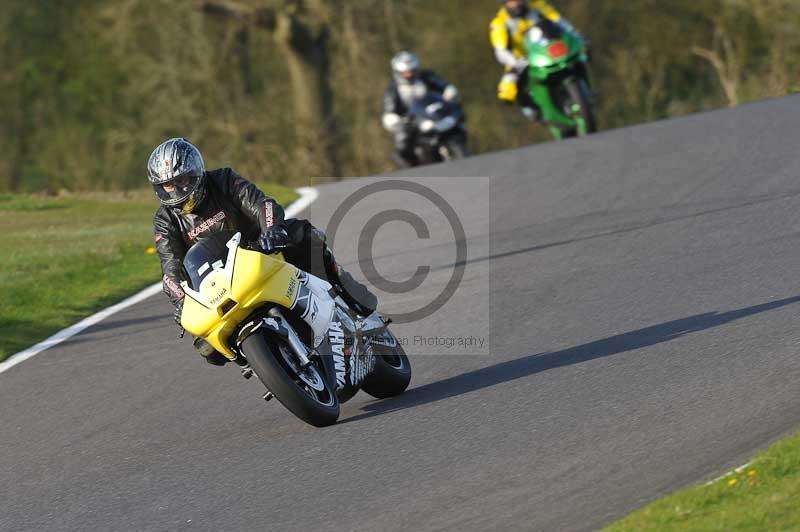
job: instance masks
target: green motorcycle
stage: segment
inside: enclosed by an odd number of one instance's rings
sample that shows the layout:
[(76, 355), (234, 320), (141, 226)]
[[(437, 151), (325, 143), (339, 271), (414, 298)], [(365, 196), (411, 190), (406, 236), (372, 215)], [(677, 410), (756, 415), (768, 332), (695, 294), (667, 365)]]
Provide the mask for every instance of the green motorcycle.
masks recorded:
[(548, 124), (555, 139), (583, 136), (596, 132), (597, 128), (594, 110), (593, 93), (588, 53), (585, 39), (568, 24), (552, 21), (543, 18), (525, 34), (525, 39), (528, 55), (530, 84), (529, 88), (531, 96), (540, 109), (543, 122)]

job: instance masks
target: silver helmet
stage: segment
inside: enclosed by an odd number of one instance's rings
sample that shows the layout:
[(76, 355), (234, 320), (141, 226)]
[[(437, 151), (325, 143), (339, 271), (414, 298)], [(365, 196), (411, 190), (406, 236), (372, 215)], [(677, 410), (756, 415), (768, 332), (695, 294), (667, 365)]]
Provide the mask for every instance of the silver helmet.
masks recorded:
[(150, 156), (147, 167), (148, 178), (162, 206), (181, 207), (189, 213), (204, 199), (206, 190), (205, 181), (205, 166), (203, 158), (197, 147), (184, 138), (172, 138), (157, 146)]
[(401, 82), (408, 82), (414, 80), (418, 74), (421, 67), (421, 63), (418, 57), (412, 53), (407, 51), (403, 51), (396, 54), (391, 61), (391, 68), (396, 81)]

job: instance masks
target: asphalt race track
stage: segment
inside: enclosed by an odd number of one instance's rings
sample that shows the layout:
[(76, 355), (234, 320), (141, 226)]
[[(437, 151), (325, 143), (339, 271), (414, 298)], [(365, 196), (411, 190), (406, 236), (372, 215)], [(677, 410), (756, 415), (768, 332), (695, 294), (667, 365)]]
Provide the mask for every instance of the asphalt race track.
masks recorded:
[[(365, 211), (397, 210), (397, 197), (431, 227), (419, 234), (406, 222), (393, 221), (376, 230), (375, 269), (390, 280), (423, 282), (416, 290), (381, 294), (385, 309), (396, 314), (417, 308), (440, 292), (457, 269), (463, 277), (451, 299), (428, 318), (395, 326), (413, 359), (413, 386), (402, 397), (378, 402), (361, 393), (344, 406), (340, 425), (321, 430), (305, 426), (275, 402), (263, 403), (259, 383), (242, 381), (235, 369), (208, 367), (177, 335), (166, 298), (158, 296), (118, 314), (53, 349), (0, 374), (0, 531), (150, 531), (593, 530), (676, 488), (716, 476), (746, 461), (756, 450), (800, 427), (800, 281), (800, 97), (794, 97), (601, 134), (589, 138), (493, 154), (405, 173), (445, 199), (461, 221), (467, 258), (459, 260), (452, 231), (429, 197), (402, 201), (404, 192), (378, 192), (347, 215), (334, 239), (339, 260), (360, 277), (366, 261), (356, 253), (360, 229), (368, 226)], [(323, 228), (347, 196), (393, 175), (319, 187), (322, 197), (304, 214)], [(423, 344), (418, 338), (465, 338), (488, 341), (483, 348)]]

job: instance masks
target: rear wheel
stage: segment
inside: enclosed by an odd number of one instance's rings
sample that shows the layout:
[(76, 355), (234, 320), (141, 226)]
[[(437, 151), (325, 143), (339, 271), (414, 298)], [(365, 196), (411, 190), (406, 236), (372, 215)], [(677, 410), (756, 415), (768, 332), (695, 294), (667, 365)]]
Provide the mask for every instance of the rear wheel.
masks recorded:
[(332, 426), (339, 419), (340, 407), (335, 392), (324, 376), (324, 371), (314, 363), (304, 368), (300, 367), (289, 346), (276, 338), (256, 332), (244, 340), (241, 347), (249, 363), (259, 378), (279, 402), (300, 419), (316, 427)]
[(375, 367), (373, 371), (363, 382), (361, 389), (373, 397), (381, 399), (400, 395), (407, 389), (411, 379), (411, 367), (410, 362), (403, 349), (391, 333), (388, 334), (395, 346), (390, 347), (386, 345), (373, 345), (373, 351), (375, 355)]

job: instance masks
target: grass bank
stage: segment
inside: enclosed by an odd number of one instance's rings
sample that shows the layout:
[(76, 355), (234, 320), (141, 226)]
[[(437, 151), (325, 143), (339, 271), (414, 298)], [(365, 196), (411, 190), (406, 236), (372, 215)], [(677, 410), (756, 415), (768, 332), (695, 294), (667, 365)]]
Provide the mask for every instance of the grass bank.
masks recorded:
[(777, 442), (745, 467), (710, 484), (697, 486), (678, 492), (644, 507), (605, 529), (610, 532), (631, 531), (767, 531), (800, 530), (800, 434)]
[[(153, 254), (152, 220), (157, 204), (150, 190), (130, 193), (98, 193), (57, 197), (43, 197), (3, 194), (0, 199), (0, 294), (0, 361), (157, 281), (161, 277), (158, 256)], [(278, 185), (265, 185), (261, 188), (285, 205), (297, 198), (295, 190)]]

